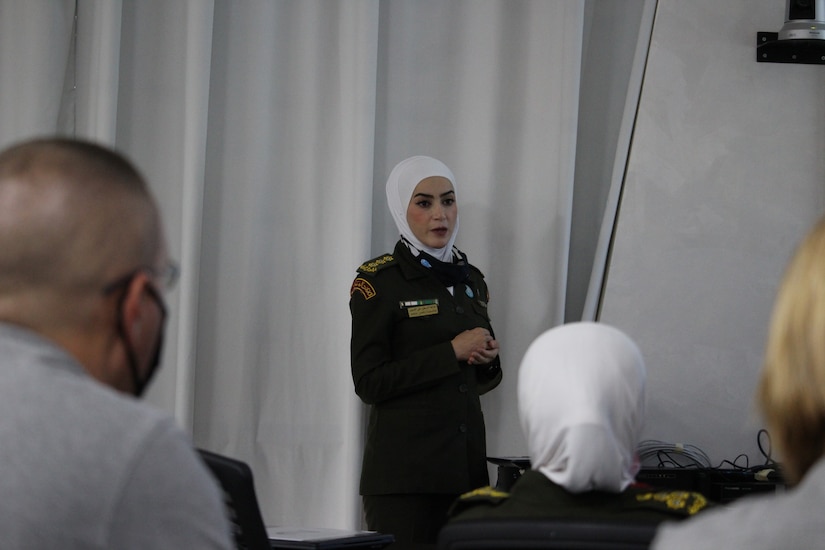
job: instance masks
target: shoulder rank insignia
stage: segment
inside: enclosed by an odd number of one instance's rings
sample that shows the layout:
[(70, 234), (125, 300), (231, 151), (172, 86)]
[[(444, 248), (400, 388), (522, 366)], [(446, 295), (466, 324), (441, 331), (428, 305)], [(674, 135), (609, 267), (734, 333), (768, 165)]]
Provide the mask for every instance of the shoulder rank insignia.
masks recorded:
[(462, 501), (476, 501), (499, 502), (510, 497), (509, 493), (495, 489), (489, 486), (485, 486), (462, 494), (459, 498)]
[(376, 296), (377, 294), (375, 289), (371, 283), (364, 278), (358, 277), (353, 282), (350, 291), (350, 297), (352, 297), (355, 292), (360, 292), (365, 299), (368, 300)]
[(385, 254), (362, 264), (357, 270), (359, 272), (373, 274), (384, 268), (397, 262), (396, 258), (390, 254)]
[(477, 506), (496, 506), (509, 498), (509, 493), (497, 490), (489, 486), (485, 486), (463, 494), (453, 502), (447, 514), (452, 517)]
[(649, 503), (654, 505), (654, 507), (661, 507), (674, 512), (679, 512), (689, 516), (694, 515), (708, 506), (708, 501), (702, 494), (689, 491), (659, 491), (657, 492), (648, 492), (637, 494), (635, 499), (640, 503)]

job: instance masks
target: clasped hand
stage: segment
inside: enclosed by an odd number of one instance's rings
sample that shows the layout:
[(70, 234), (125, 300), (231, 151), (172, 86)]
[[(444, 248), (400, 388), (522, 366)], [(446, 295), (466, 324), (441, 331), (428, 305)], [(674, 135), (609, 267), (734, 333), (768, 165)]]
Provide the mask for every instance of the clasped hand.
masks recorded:
[(482, 365), (487, 364), (494, 360), (498, 355), (499, 345), (487, 329), (479, 327), (478, 328), (467, 330), (457, 335), (451, 342), (457, 359), (460, 361), (466, 361), (472, 365)]

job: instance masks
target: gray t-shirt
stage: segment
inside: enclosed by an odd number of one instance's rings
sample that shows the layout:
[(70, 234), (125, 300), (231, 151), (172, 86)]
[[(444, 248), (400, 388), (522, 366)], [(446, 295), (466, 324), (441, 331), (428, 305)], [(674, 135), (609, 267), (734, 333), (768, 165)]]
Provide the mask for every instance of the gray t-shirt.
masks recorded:
[(95, 381), (61, 348), (25, 329), (0, 322), (0, 518), (0, 548), (25, 550), (46, 548), (142, 550), (151, 549), (232, 549), (230, 529), (218, 486), (197, 455), (187, 435), (168, 416)]

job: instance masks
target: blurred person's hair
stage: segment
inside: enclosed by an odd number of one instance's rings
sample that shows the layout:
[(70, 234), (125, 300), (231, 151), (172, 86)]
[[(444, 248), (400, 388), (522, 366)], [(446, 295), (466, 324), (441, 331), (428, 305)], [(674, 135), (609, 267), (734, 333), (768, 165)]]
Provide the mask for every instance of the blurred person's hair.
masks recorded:
[(801, 242), (786, 269), (775, 301), (765, 353), (765, 360), (757, 393), (757, 398), (772, 438), (781, 456), (784, 477), (791, 484), (799, 483), (806, 473), (825, 453), (825, 217), (823, 217)]

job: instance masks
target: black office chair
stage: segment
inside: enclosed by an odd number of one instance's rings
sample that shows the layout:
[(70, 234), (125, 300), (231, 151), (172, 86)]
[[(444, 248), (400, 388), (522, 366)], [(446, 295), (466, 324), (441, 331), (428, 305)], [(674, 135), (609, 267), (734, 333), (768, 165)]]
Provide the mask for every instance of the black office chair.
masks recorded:
[(658, 523), (610, 522), (599, 520), (553, 519), (523, 519), (489, 518), (485, 519), (459, 521), (447, 524), (438, 535), (438, 548), (442, 550), (526, 550), (530, 549), (603, 550), (647, 550), (655, 534)]
[(253, 476), (250, 467), (244, 462), (208, 451), (201, 449), (197, 449), (200, 455), (220, 484), (223, 490), (227, 513), (231, 522), (237, 550), (270, 550), (270, 543), (262, 517), (255, 492)]

